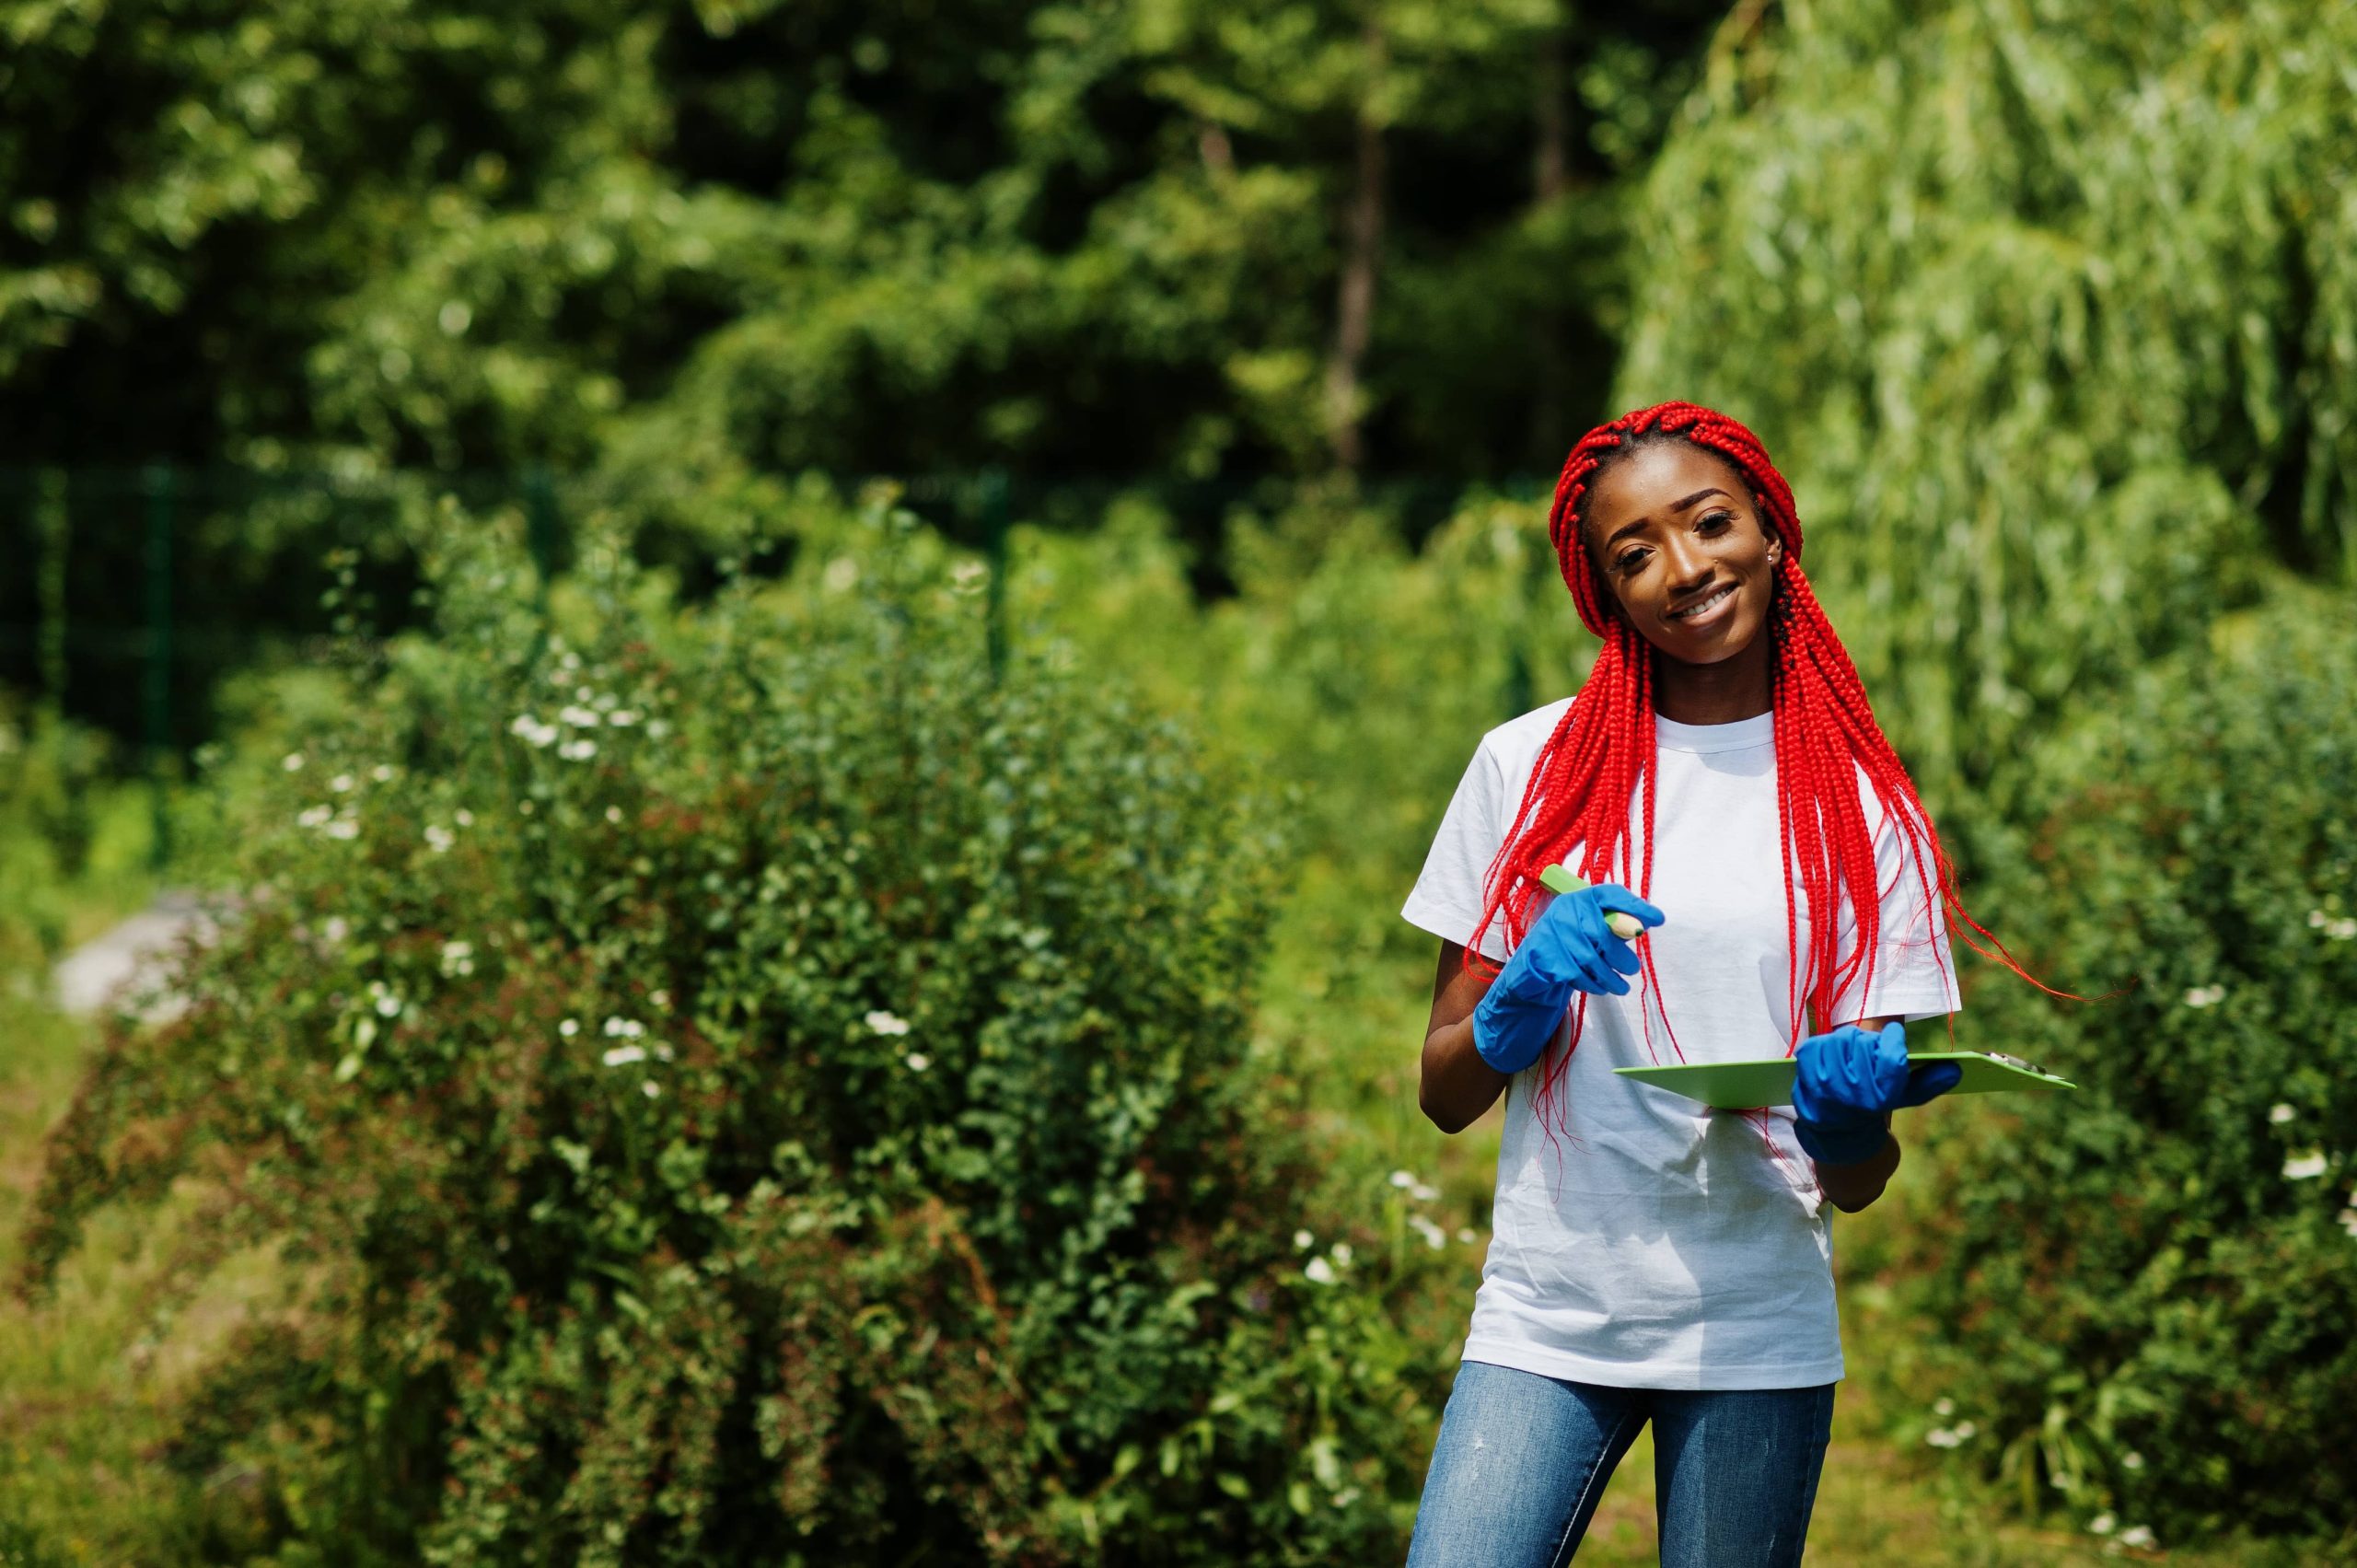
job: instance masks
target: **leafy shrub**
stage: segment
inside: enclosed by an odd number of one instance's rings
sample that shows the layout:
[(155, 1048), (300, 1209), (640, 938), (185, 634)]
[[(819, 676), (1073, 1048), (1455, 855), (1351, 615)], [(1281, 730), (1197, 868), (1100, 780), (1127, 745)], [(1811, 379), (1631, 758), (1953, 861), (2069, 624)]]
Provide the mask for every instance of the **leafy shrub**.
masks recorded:
[(2000, 975), (1974, 996), (1981, 1040), (2051, 1065), (2080, 1085), (2076, 1094), (2014, 1098), (1971, 1117), (1931, 1118), (1946, 1181), (1917, 1240), (1922, 1268), (1911, 1305), (1937, 1341), (1928, 1388), (1953, 1401), (1941, 1442), (2015, 1483), (2031, 1506), (2057, 1492), (2072, 1508), (2182, 1537), (2234, 1527), (2277, 1534), (2342, 1530), (2357, 1507), (2357, 656), (2345, 599), (2306, 609), (2287, 599), (2222, 627), (2212, 656), (2152, 670), (2125, 703), (2049, 747), (2029, 767), (2030, 826), (1986, 902), (2035, 968), (2084, 994), (2135, 981), (2123, 994), (2088, 1005), (2050, 1000)]
[[(880, 507), (811, 550), (782, 587), (735, 582), (691, 617), (597, 542), (552, 635), (527, 610), (518, 557), (454, 515), (431, 562), (441, 637), (389, 644), (386, 668), (281, 759), (240, 761), (247, 902), (212, 948), (182, 954), (184, 1012), (150, 1033), (117, 1019), (52, 1146), (27, 1241), (26, 1286), (51, 1279), (93, 1211), (198, 1180), (211, 1223), (180, 1233), (168, 1275), (187, 1287), (233, 1248), (268, 1243), (285, 1260), (286, 1302), (251, 1321), (186, 1409), (178, 1457), (193, 1469), (236, 1459), (267, 1470), (282, 1562), (1328, 1562), (1394, 1556), (1421, 1472), (1439, 1368), (1384, 1325), (1436, 1254), (1401, 1243), (1404, 1201), (1319, 1213), (1319, 1158), (1253, 1052), (1247, 981), (1290, 847), (1267, 792), (1204, 761), (1187, 732), (1047, 656), (1016, 656), (995, 684), (982, 657), (979, 579), (903, 515)], [(1304, 1269), (1295, 1229), (1343, 1235)]]
[(97, 827), (97, 802), (108, 780), (111, 750), (106, 735), (17, 700), (8, 690), (0, 687), (0, 883), (8, 892), (0, 901), (0, 976), (22, 975), (45, 968), (69, 940), (65, 886), (86, 869)]
[(1414, 553), (1380, 517), (1332, 497), (1263, 518), (1232, 517), (1228, 549), (1240, 591), (1206, 607), (1192, 602), (1172, 541), (1144, 507), (1114, 512), (1097, 533), (1077, 537), (1018, 528), (1008, 605), (1019, 626), (1046, 627), (1073, 642), (1087, 668), (1134, 670), (1165, 704), (1199, 713), (1215, 740), (1260, 759), (1302, 791), (1298, 816), (1305, 863), (1286, 918), (1322, 1003), (1359, 991), (1389, 1015), (1403, 970), (1431, 961), (1432, 941), (1394, 916), (1429, 847), (1434, 822), (1484, 729), (1577, 689), (1597, 645), (1574, 616), (1546, 535), (1542, 502), (1474, 494)]

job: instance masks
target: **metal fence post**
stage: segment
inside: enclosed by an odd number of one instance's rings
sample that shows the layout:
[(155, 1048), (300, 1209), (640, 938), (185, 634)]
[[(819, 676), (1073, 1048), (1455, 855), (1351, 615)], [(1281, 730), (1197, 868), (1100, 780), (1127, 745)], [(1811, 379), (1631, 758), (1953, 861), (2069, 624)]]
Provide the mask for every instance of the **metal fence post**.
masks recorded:
[(40, 540), (37, 593), (36, 656), (40, 675), (41, 703), (52, 716), (62, 714), (68, 678), (66, 649), (68, 637), (67, 563), (71, 529), (67, 474), (60, 469), (40, 470), (35, 482), (34, 518)]
[(153, 823), (150, 850), (150, 867), (160, 870), (169, 859), (170, 846), (165, 761), (171, 746), (170, 680), (173, 643), (171, 582), (175, 487), (175, 471), (168, 464), (150, 464), (142, 473), (146, 513), (145, 665), (143, 671), (143, 738), (150, 780)]
[(540, 608), (545, 615), (549, 582), (554, 571), (558, 531), (560, 527), (552, 472), (546, 464), (536, 463), (529, 466), (525, 474), (527, 511), (527, 544), (538, 578), (537, 600)]

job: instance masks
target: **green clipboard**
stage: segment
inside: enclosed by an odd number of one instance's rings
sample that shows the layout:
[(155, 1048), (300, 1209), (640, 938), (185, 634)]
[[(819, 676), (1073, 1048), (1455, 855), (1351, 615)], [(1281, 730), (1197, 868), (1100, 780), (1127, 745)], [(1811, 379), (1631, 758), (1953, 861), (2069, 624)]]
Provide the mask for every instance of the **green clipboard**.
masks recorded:
[[(1720, 1109), (1745, 1109), (1790, 1105), (1796, 1069), (1792, 1057), (1615, 1068), (1616, 1074), (1670, 1090)], [(1910, 1052), (1910, 1063), (1953, 1062), (1962, 1064), (1962, 1078), (1952, 1093), (1967, 1094), (2015, 1090), (2047, 1091), (2074, 1088), (2076, 1085), (2019, 1059), (2000, 1053), (1970, 1051)]]
[[(1790, 1105), (1796, 1067), (1790, 1056), (1746, 1061), (1616, 1068), (1615, 1074), (1673, 1091), (1721, 1109), (1747, 1109)], [(1980, 1093), (2016, 1090), (2046, 1091), (2074, 1088), (2076, 1085), (2023, 1060), (2002, 1053), (1971, 1051), (1909, 1052), (1910, 1063), (1951, 1061), (1962, 1063), (1962, 1077), (1951, 1093)], [(1573, 892), (1588, 886), (1584, 879), (1560, 864), (1544, 866), (1539, 880), (1557, 894)], [(1631, 941), (1643, 934), (1635, 921), (1616, 913), (1608, 917), (1618, 934)]]

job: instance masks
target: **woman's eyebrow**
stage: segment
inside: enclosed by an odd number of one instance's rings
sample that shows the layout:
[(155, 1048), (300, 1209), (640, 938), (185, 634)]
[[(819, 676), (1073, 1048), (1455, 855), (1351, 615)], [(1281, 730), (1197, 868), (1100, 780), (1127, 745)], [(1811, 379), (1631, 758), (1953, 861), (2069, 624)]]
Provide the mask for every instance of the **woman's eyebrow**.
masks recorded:
[[(1713, 486), (1697, 492), (1673, 505), (1669, 509), (1672, 513), (1680, 512), (1689, 508), (1706, 496), (1717, 494), (1732, 499), (1724, 490)], [(1646, 517), (1641, 517), (1613, 531), (1606, 541), (1608, 548), (1625, 535), (1642, 528), (1651, 520)]]

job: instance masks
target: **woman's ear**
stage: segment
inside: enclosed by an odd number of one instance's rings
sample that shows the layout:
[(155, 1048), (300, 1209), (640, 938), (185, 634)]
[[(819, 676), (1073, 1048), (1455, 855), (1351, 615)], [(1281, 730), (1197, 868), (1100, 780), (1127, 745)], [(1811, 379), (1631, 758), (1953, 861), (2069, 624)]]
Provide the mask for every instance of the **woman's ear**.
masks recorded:
[(1781, 538), (1775, 525), (1769, 520), (1770, 515), (1767, 505), (1759, 492), (1747, 484), (1746, 488), (1752, 505), (1756, 520), (1767, 539), (1766, 555), (1771, 567), (1779, 563), (1782, 551)]

